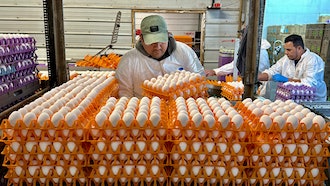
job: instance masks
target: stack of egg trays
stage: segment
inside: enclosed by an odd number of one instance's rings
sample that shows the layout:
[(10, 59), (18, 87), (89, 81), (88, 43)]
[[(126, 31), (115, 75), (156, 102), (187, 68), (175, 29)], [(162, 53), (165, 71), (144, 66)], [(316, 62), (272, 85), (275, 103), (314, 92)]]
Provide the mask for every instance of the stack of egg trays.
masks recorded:
[(229, 100), (234, 101), (238, 101), (242, 100), (242, 96), (244, 92), (244, 90), (239, 88), (236, 88), (227, 83), (228, 82), (223, 82), (222, 84), (221, 91), (221, 95)]
[(0, 76), (2, 84), (1, 86), (2, 88), (0, 94), (5, 94), (11, 91), (16, 90), (30, 83), (37, 81), (36, 75), (34, 73), (36, 65), (37, 56), (35, 55), (36, 45), (35, 47), (36, 40), (32, 37), (20, 37), (18, 35), (13, 36), (9, 38), (4, 38), (0, 39), (0, 66), (4, 67), (2, 68)]
[(101, 105), (106, 98), (118, 93), (118, 83), (115, 81), (105, 89), (100, 91), (91, 104), (87, 106), (78, 118), (70, 125), (63, 119), (55, 126), (50, 120), (46, 120), (44, 125), (39, 124), (36, 120), (32, 120), (30, 124), (24, 124), (23, 120), (19, 120), (12, 126), (7, 119), (3, 120), (0, 128), (3, 132), (0, 141), (6, 144), (5, 148), (2, 153), (5, 155), (4, 165), (9, 169), (5, 177), (8, 179), (8, 185), (56, 185), (60, 184), (69, 185), (87, 185), (89, 181), (88, 178), (90, 172), (87, 166), (89, 160), (88, 151), (90, 146), (86, 139), (86, 130), (87, 123)]
[(18, 120), (15, 126), (10, 126), (7, 120), (3, 120), (1, 127), (3, 134), (1, 141), (7, 144), (2, 152), (5, 156), (3, 165), (7, 167), (8, 171), (5, 178), (8, 178), (8, 184), (11, 185), (29, 184), (36, 185), (65, 183), (68, 184), (78, 183), (83, 184), (87, 182), (86, 176), (84, 172), (84, 168), (87, 164), (86, 151), (84, 145), (84, 129), (83, 125), (77, 122), (73, 125), (69, 126), (62, 120), (56, 128), (49, 120), (41, 127), (34, 119), (30, 124), (26, 125), (20, 120)]
[(175, 105), (169, 105), (169, 119), (171, 122), (169, 125), (169, 133), (167, 141), (169, 153), (170, 163), (169, 165), (172, 169), (169, 182), (173, 185), (192, 185), (196, 184), (221, 185), (243, 185), (248, 182), (248, 178), (245, 173), (245, 169), (249, 168), (249, 141), (250, 133), (249, 128), (245, 122), (238, 128), (232, 121), (224, 128), (220, 122), (217, 120), (212, 128), (206, 121), (202, 121), (200, 126), (195, 126), (194, 122), (190, 119), (186, 125), (182, 126), (181, 122), (177, 118), (177, 113)]
[(151, 98), (156, 96), (162, 99), (167, 100), (169, 101), (174, 100), (179, 97), (187, 98), (191, 97), (196, 98), (200, 97), (207, 98), (208, 96), (207, 89), (208, 89), (206, 85), (207, 83), (205, 77), (203, 78), (196, 78), (196, 80), (188, 82), (190, 83), (188, 84), (184, 84), (174, 87), (170, 87), (168, 91), (166, 92), (165, 92), (148, 87), (146, 85), (142, 84), (143, 94), (146, 98), (147, 97)]
[[(324, 140), (328, 138), (328, 133), (330, 130), (329, 123), (322, 129), (320, 129), (319, 125), (314, 123), (309, 130), (302, 122), (295, 130), (291, 123), (286, 123), (283, 128), (280, 128), (279, 124), (273, 122), (268, 129), (263, 123), (259, 121), (260, 118), (246, 111), (240, 113), (245, 114), (244, 116), (245, 122), (255, 124), (250, 126), (250, 140), (249, 149), (250, 163), (249, 168), (246, 172), (249, 178), (249, 185), (270, 185), (318, 185), (323, 184), (324, 180), (328, 179), (324, 171), (329, 168), (328, 159), (330, 156), (328, 145)], [(236, 108), (243, 109), (243, 107), (239, 107), (240, 103), (236, 103)]]
[(162, 100), (160, 105), (161, 113), (161, 118), (157, 125), (155, 125), (148, 119), (142, 127), (135, 118), (128, 126), (121, 118), (116, 125), (112, 124), (109, 120), (105, 120), (101, 126), (94, 121), (91, 121), (87, 127), (88, 130), (86, 143), (89, 144), (89, 149), (88, 153), (89, 159), (87, 166), (91, 171), (89, 174), (89, 180), (91, 185), (114, 184), (136, 184), (141, 185), (148, 184), (166, 185), (168, 179), (168, 175), (166, 171), (166, 167), (168, 160), (166, 145), (167, 133), (167, 119), (168, 121), (166, 101)]

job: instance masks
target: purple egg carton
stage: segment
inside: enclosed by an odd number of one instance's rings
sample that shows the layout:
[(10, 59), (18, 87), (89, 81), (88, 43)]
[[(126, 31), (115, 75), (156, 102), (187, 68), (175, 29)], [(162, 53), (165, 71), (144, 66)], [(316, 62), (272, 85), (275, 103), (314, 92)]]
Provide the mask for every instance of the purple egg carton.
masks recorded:
[(14, 36), (12, 37), (8, 36), (7, 38), (0, 38), (0, 45), (7, 45), (23, 43), (34, 43), (35, 45), (36, 41), (35, 38), (31, 36), (17, 35), (20, 37), (15, 36), (14, 38)]
[[(26, 46), (28, 44), (19, 44), (21, 45), (16, 44), (14, 45), (7, 45), (9, 46), (4, 45), (0, 46), (0, 56), (5, 56), (18, 54), (23, 53), (32, 53), (30, 52), (34, 53), (36, 49), (35, 47), (30, 47), (30, 45)], [(25, 47), (20, 47), (23, 46)]]
[(24, 52), (11, 54), (9, 55), (2, 55), (2, 57), (0, 53), (0, 64), (5, 64), (16, 61), (21, 60), (35, 58), (37, 58), (37, 54), (36, 56), (35, 51), (26, 51)]
[(316, 89), (315, 87), (310, 86), (300, 83), (278, 83), (277, 87), (276, 94), (275, 98), (283, 101), (288, 100), (293, 100), (300, 103), (300, 102), (313, 101), (315, 97), (315, 93)]
[(6, 94), (7, 93), (15, 89), (15, 82), (11, 81), (7, 81), (0, 84), (0, 95)]

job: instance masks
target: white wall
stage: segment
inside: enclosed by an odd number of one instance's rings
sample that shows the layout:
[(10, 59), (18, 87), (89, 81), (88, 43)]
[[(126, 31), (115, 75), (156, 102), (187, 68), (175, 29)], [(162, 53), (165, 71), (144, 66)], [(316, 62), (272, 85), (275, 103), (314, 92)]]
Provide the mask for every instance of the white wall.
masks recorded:
[[(115, 18), (118, 11), (122, 12), (118, 41), (114, 46), (113, 52), (120, 54), (124, 53), (132, 47), (132, 9), (162, 10), (201, 10), (206, 12), (205, 27), (205, 51), (204, 64), (206, 68), (214, 68), (218, 66), (219, 46), (224, 46), (229, 48), (233, 48), (233, 43), (229, 42), (223, 42), (236, 38), (240, 17), (240, 4), (241, 0), (225, 0), (219, 1), (223, 4), (221, 9), (207, 9), (211, 4), (212, 0), (169, 0), (165, 1), (145, 0), (100, 0), (96, 1), (84, 0), (63, 0), (64, 27), (66, 54), (67, 61), (74, 61), (82, 58), (87, 54), (94, 55), (110, 43), (112, 31), (114, 26)], [(38, 47), (37, 54), (41, 62), (46, 59), (43, 13), (43, 0), (0, 0), (0, 33), (25, 33), (31, 35), (36, 38)], [(177, 25), (178, 29), (173, 28), (173, 30), (182, 31), (182, 25)], [(191, 25), (187, 25), (186, 29), (195, 28), (192, 21)]]

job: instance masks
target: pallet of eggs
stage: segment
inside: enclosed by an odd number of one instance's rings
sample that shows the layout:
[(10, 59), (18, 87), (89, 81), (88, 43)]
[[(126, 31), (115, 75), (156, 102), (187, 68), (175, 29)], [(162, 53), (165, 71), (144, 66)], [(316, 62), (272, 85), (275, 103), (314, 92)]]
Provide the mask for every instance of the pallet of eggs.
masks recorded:
[(322, 185), (327, 178), (324, 171), (329, 168), (328, 159), (330, 155), (328, 149), (328, 145), (325, 141), (329, 136), (329, 123), (326, 123), (324, 118), (314, 113), (291, 100), (284, 101), (278, 100), (272, 102), (267, 99), (263, 100), (259, 99), (252, 101), (249, 97), (241, 102), (237, 102), (235, 106), (237, 110), (243, 117), (245, 122), (249, 123), (251, 135), (251, 139), (249, 155), (249, 170), (246, 174), (250, 176), (248, 181), (250, 185)]
[(298, 103), (302, 102), (313, 101), (315, 97), (315, 93), (316, 91), (315, 87), (299, 82), (288, 82), (284, 83), (278, 83), (276, 93), (275, 99), (281, 100), (284, 101), (289, 100), (293, 100)]
[(11, 113), (7, 119), (3, 120), (1, 126), (2, 134), (1, 139), (6, 145), (2, 153), (5, 155), (4, 164), (8, 169), (6, 176), (8, 179), (8, 185), (19, 185), (23, 184), (34, 185), (43, 185), (65, 183), (68, 185), (75, 183), (80, 183), (84, 184), (88, 181), (83, 169), (87, 163), (88, 157), (86, 154), (88, 149), (85, 144), (86, 134), (85, 130), (89, 120), (102, 104), (106, 101), (108, 97), (115, 96), (117, 92), (116, 84), (116, 80), (113, 72), (107, 73), (94, 72), (89, 74), (81, 75), (49, 91), (39, 98), (20, 109)]
[(174, 100), (178, 97), (182, 97), (187, 98), (191, 97), (196, 98), (201, 97), (205, 98), (208, 97), (206, 82), (206, 78), (200, 75), (200, 74), (182, 70), (180, 71), (173, 72), (169, 74), (165, 74), (164, 76), (158, 76), (157, 78), (153, 78), (149, 80), (145, 80), (142, 86), (143, 92), (146, 97), (150, 97), (156, 96), (166, 100)]
[[(3, 152), (5, 156), (4, 165), (8, 167), (7, 177), (12, 185), (18, 185), (24, 183), (31, 185), (42, 185), (48, 183), (55, 185), (59, 183), (66, 185), (170, 185), (253, 185), (321, 185), (326, 179), (325, 170), (329, 168), (328, 159), (330, 155), (326, 141), (329, 137), (329, 124), (321, 117), (291, 100), (284, 102), (280, 100), (274, 101), (257, 99), (253, 101), (249, 98), (234, 104), (224, 98), (186, 98), (181, 97), (168, 101), (159, 97), (127, 98), (115, 98), (110, 94), (112, 86), (95, 85), (85, 79), (79, 85), (87, 84), (98, 89), (94, 98), (83, 99), (80, 103), (89, 103), (89, 106), (77, 104), (77, 108), (88, 108), (81, 111), (83, 116), (78, 116), (78, 122), (73, 122), (67, 113), (58, 123), (52, 118), (39, 120), (40, 115), (29, 126), (23, 123), (29, 123), (28, 117), (17, 121), (14, 113), (1, 126), (3, 133), (1, 140), (7, 144)], [(35, 127), (44, 122), (44, 127)], [(67, 93), (55, 98), (66, 97)], [(74, 90), (82, 94), (83, 90)], [(56, 123), (63, 128), (56, 128)], [(69, 106), (67, 101), (63, 107)]]

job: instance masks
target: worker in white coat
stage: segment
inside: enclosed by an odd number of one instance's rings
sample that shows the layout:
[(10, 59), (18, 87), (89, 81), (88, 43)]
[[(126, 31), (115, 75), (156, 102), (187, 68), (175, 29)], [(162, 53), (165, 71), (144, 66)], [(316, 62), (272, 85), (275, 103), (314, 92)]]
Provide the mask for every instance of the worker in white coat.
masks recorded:
[(258, 80), (263, 81), (267, 81), (272, 80), (278, 82), (286, 82), (290, 81), (295, 82), (300, 82), (312, 86), (316, 88), (315, 97), (315, 101), (326, 101), (327, 90), (326, 85), (324, 81), (324, 61), (316, 54), (312, 52), (307, 48), (304, 47), (304, 43), (302, 37), (298, 35), (293, 34), (285, 38), (285, 42), (284, 46), (285, 50), (285, 56), (284, 56), (268, 69), (264, 70), (258, 77)]
[(141, 23), (141, 33), (140, 38), (135, 47), (122, 56), (115, 75), (118, 80), (119, 86), (119, 96), (133, 97), (134, 96), (140, 98), (143, 96), (143, 90), (141, 86), (145, 80), (149, 80), (179, 70), (186, 70), (186, 71), (198, 73), (204, 76), (204, 68), (195, 52), (189, 46), (174, 39), (167, 29), (167, 25), (163, 17), (156, 15), (152, 15), (144, 18)]
[[(267, 49), (269, 49), (271, 45), (270, 44), (266, 39), (262, 39), (261, 44), (260, 53), (260, 57), (258, 71), (260, 73), (264, 70), (270, 67), (269, 57), (268, 54)], [(236, 68), (238, 67), (234, 66), (234, 61), (231, 62), (222, 66), (221, 67), (209, 70), (207, 69), (205, 70), (206, 76), (215, 76), (213, 75), (220, 76), (227, 75), (233, 73), (235, 67)], [(242, 73), (241, 71), (240, 73)]]
[[(262, 73), (262, 72), (270, 67), (270, 64), (268, 52), (267, 50), (271, 47), (271, 45), (266, 39), (262, 39), (261, 44), (260, 50), (259, 63), (258, 70), (258, 74)], [(258, 95), (265, 97), (266, 97), (269, 99), (271, 96), (267, 94), (271, 94), (270, 93), (266, 91), (267, 84), (270, 82), (266, 81), (261, 81), (261, 85), (258, 88), (258, 92), (257, 90)]]

